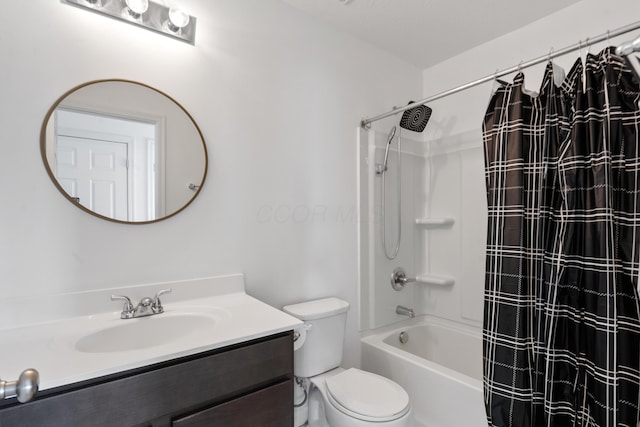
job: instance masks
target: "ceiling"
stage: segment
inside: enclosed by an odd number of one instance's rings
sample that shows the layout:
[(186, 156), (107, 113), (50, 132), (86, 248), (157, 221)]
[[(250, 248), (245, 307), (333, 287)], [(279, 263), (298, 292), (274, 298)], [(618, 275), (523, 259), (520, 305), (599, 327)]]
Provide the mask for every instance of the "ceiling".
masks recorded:
[(307, 13), (328, 24), (351, 34), (393, 54), (420, 68), (427, 68), (474, 47), (515, 30), (581, 0), (372, 0), (281, 0), (286, 3)]

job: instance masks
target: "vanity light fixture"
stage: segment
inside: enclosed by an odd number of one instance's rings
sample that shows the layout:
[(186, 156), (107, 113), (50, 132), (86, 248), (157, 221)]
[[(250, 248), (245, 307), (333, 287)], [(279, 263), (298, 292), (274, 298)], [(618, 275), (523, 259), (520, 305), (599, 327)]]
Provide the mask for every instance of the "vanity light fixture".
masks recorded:
[(150, 0), (61, 0), (61, 2), (117, 19), (126, 22), (193, 44), (195, 40), (196, 19), (178, 8), (165, 6)]

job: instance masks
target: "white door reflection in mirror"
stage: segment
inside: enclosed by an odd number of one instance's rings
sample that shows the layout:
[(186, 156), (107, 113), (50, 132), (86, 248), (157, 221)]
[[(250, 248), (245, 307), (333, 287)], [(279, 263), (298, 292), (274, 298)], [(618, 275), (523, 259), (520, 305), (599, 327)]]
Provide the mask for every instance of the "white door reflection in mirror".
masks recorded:
[(71, 197), (84, 206), (101, 215), (123, 221), (128, 220), (128, 176), (127, 159), (128, 144), (119, 142), (87, 138), (58, 135), (56, 153), (56, 176), (60, 184)]
[(164, 215), (164, 198), (155, 196), (164, 171), (164, 165), (157, 155), (157, 144), (162, 145), (162, 141), (157, 141), (156, 132), (157, 124), (128, 118), (125, 119), (92, 112), (59, 108), (55, 114), (56, 126), (56, 177), (67, 193), (79, 203), (98, 214), (121, 221), (142, 221), (153, 220)]

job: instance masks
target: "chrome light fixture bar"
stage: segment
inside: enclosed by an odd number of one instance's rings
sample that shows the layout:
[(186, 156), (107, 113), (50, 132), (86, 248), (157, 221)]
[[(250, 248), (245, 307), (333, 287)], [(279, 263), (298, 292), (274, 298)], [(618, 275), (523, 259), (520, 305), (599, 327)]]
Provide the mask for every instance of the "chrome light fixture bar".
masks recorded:
[(61, 0), (61, 2), (126, 22), (193, 44), (195, 40), (196, 18), (187, 14), (178, 8), (171, 8), (154, 2), (150, 0)]

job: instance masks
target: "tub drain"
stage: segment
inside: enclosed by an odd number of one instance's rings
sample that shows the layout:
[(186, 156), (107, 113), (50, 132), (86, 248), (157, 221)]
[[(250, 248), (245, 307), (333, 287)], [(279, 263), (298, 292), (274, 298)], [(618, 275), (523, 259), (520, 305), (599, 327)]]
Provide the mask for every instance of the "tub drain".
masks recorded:
[(404, 344), (408, 341), (409, 337), (407, 333), (405, 331), (401, 331), (399, 335), (399, 339), (400, 343)]

